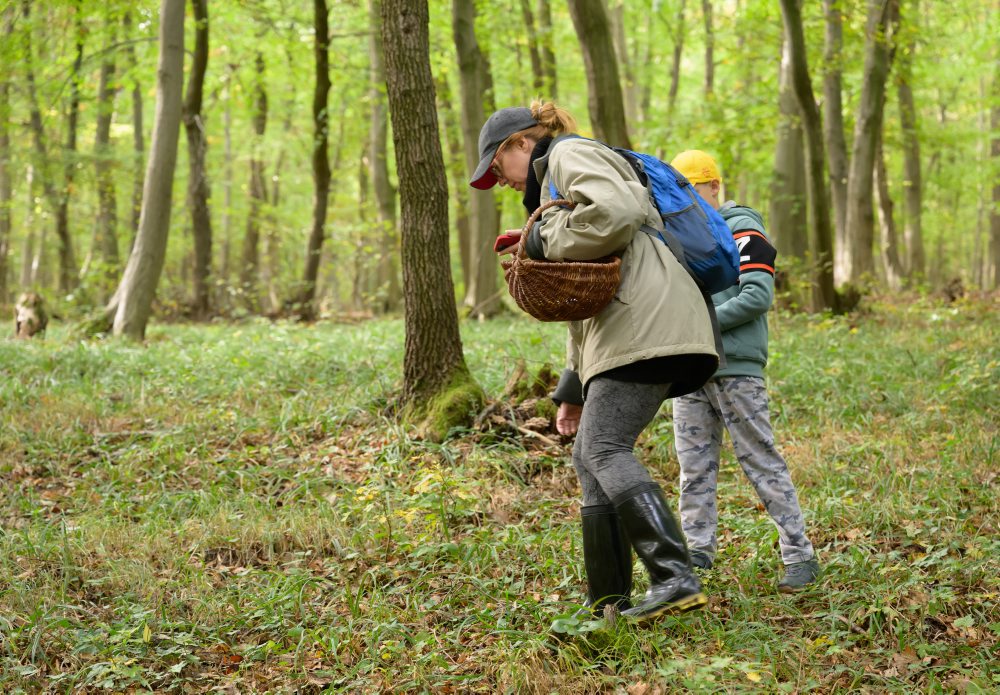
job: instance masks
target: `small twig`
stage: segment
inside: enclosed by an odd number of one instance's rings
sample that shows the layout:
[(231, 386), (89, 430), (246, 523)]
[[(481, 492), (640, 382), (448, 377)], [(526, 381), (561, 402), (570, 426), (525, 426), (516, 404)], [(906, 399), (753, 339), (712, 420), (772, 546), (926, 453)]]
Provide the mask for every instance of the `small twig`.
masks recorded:
[(516, 429), (523, 434), (534, 437), (539, 439), (548, 445), (557, 448), (561, 448), (561, 445), (550, 438), (537, 432), (535, 432), (519, 425), (515, 425)]

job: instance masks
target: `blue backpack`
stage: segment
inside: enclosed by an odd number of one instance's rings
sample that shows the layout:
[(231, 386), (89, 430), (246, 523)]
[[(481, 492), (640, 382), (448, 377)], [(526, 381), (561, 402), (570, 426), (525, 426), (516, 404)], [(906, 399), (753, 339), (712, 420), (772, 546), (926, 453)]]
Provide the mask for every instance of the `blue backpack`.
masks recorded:
[[(616, 147), (610, 147), (630, 164), (642, 183), (647, 187), (664, 223), (666, 234), (646, 225), (639, 228), (644, 232), (661, 240), (689, 272), (703, 291), (714, 294), (735, 285), (739, 277), (739, 254), (731, 232), (722, 216), (698, 194), (688, 180), (673, 167), (654, 156)], [(554, 198), (559, 196), (550, 182), (550, 192)]]
[[(612, 149), (626, 159), (649, 190), (667, 231), (682, 246), (683, 256), (682, 264), (686, 266), (702, 289), (713, 295), (737, 284), (739, 276), (739, 254), (731, 231), (722, 216), (696, 192), (688, 180), (672, 166), (653, 156), (616, 147)], [(661, 232), (643, 224), (642, 231), (660, 239), (677, 254), (675, 250)]]

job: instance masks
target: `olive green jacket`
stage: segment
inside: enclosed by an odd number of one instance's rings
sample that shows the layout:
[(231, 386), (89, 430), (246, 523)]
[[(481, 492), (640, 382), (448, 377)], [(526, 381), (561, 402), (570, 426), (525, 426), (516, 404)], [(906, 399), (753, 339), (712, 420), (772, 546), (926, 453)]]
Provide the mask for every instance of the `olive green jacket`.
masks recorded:
[(584, 387), (595, 375), (641, 361), (662, 358), (648, 364), (659, 373), (648, 375), (647, 382), (672, 383), (671, 397), (699, 388), (717, 368), (719, 363), (710, 317), (702, 293), (665, 244), (638, 229), (645, 223), (661, 231), (664, 225), (648, 192), (624, 158), (600, 143), (579, 137), (555, 140), (547, 153), (532, 162), (541, 185), (541, 204), (551, 200), (553, 191), (577, 204), (573, 209), (554, 207), (544, 212), (539, 230), (545, 257), (549, 260), (592, 260), (614, 254), (622, 257), (621, 282), (615, 298), (593, 318), (569, 323), (567, 367), (577, 372)]

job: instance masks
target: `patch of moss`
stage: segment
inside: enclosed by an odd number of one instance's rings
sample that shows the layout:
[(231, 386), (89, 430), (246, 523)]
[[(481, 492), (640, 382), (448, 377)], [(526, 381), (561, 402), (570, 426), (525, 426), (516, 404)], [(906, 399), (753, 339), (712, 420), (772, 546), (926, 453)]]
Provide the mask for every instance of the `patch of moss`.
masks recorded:
[(416, 423), (418, 434), (423, 438), (433, 441), (442, 441), (453, 429), (471, 426), (476, 415), (483, 409), (486, 399), (486, 394), (466, 370), (460, 370), (454, 374), (449, 384), (434, 397), (420, 406), (408, 407), (403, 416), (405, 420)]

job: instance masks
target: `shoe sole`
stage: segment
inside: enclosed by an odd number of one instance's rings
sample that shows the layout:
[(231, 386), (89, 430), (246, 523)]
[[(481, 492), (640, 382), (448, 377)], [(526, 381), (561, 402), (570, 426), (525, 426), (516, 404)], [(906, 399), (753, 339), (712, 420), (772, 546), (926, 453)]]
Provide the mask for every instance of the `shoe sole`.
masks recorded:
[(650, 620), (667, 615), (677, 615), (700, 609), (707, 605), (708, 599), (705, 594), (698, 592), (671, 603), (665, 604), (648, 613), (641, 616), (625, 616), (641, 622)]

